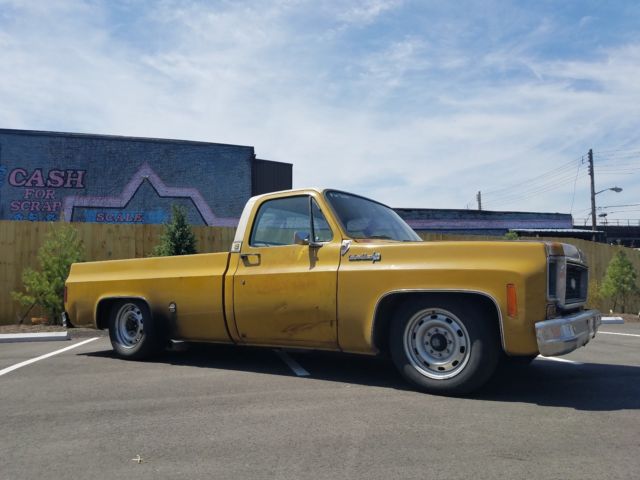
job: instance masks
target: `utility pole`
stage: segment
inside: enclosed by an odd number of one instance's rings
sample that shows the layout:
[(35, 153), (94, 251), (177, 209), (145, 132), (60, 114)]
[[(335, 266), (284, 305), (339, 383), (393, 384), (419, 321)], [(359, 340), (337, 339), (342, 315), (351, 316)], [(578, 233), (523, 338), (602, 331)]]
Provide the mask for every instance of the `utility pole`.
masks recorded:
[(591, 205), (592, 227), (592, 241), (596, 242), (596, 214), (595, 193), (594, 170), (593, 153), (592, 149), (589, 149), (588, 156), (589, 167), (588, 168), (590, 178), (591, 196)]
[(478, 191), (476, 196), (478, 205), (478, 210), (482, 210), (482, 204), (481, 191)]

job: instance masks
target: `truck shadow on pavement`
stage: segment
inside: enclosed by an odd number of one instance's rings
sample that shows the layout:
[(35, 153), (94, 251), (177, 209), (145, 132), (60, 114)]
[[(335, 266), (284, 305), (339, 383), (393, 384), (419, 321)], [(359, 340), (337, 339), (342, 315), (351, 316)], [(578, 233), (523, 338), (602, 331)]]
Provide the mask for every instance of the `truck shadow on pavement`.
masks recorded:
[[(537, 359), (530, 365), (508, 370), (501, 370), (479, 392), (462, 398), (472, 401), (514, 402), (547, 406), (564, 407), (588, 411), (611, 411), (625, 409), (640, 409), (640, 367), (619, 365), (587, 363), (563, 363)], [(322, 381), (386, 388), (409, 392), (415, 391), (400, 376), (390, 361), (384, 358), (315, 351), (288, 351), (289, 355), (305, 369), (310, 375), (297, 378), (299, 382)], [(169, 351), (150, 362), (154, 364), (162, 364), (295, 377), (293, 371), (269, 348), (246, 347), (206, 344), (189, 344), (185, 351)], [(80, 354), (85, 356), (111, 358), (120, 362), (111, 350)]]
[(587, 411), (612, 411), (626, 409), (640, 409), (640, 367), (621, 365), (589, 363), (561, 363), (537, 358), (528, 366), (499, 373), (474, 397), (490, 401), (527, 403), (548, 406), (566, 407)]

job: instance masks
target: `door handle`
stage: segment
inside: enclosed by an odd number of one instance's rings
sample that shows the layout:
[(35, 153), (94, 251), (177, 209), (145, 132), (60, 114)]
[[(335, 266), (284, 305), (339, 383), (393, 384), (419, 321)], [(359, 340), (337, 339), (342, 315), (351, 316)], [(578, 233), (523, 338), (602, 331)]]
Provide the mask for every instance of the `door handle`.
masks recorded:
[(258, 253), (242, 253), (241, 252), (240, 257), (245, 266), (250, 267), (255, 266), (259, 266), (261, 263), (261, 255)]

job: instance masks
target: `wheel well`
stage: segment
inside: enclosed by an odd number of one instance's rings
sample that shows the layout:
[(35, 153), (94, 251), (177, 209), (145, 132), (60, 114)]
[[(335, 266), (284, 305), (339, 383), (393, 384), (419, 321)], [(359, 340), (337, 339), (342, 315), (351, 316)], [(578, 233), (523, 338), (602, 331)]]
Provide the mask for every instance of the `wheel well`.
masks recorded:
[(395, 313), (400, 306), (406, 302), (420, 300), (434, 302), (434, 307), (439, 300), (446, 300), (456, 299), (472, 302), (484, 311), (488, 317), (490, 317), (501, 339), (502, 348), (504, 349), (502, 334), (500, 313), (494, 300), (486, 294), (475, 292), (399, 292), (388, 294), (379, 301), (374, 315), (373, 332), (373, 345), (383, 354), (389, 353), (389, 330)]
[(96, 329), (108, 329), (109, 325), (109, 315), (114, 304), (127, 300), (134, 300), (141, 301), (145, 303), (149, 306), (148, 302), (144, 299), (139, 297), (117, 297), (113, 298), (105, 298), (100, 300), (96, 308)]

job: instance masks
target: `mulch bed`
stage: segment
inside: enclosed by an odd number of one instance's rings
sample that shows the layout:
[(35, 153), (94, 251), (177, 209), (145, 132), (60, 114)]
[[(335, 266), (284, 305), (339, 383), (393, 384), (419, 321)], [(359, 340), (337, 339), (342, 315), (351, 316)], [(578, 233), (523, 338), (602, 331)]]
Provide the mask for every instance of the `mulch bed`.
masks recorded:
[(640, 322), (640, 317), (636, 314), (615, 314), (617, 313), (611, 314), (606, 313), (602, 312), (604, 316), (619, 316), (623, 318), (626, 324), (627, 323), (636, 323)]
[[(12, 324), (8, 325), (0, 325), (0, 334), (29, 333), (54, 332), (62, 332), (68, 329), (61, 326), (39, 325), (23, 325)], [(94, 336), (103, 336), (108, 335), (106, 331), (87, 328), (69, 328), (69, 333), (72, 338)]]

